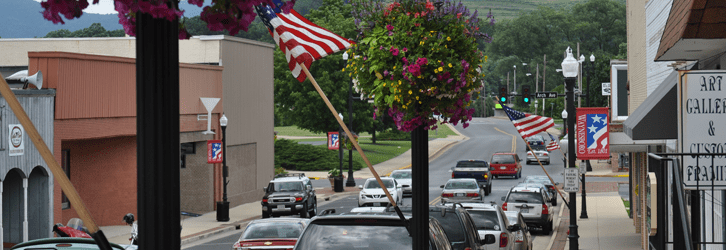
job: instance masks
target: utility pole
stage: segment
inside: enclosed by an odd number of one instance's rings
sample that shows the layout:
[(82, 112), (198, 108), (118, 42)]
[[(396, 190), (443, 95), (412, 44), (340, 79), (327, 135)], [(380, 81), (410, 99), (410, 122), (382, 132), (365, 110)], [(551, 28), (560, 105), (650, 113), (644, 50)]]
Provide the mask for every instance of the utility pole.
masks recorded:
[[(539, 92), (539, 87), (538, 83), (539, 77), (539, 64), (537, 64), (536, 69), (536, 75), (535, 80), (536, 92)], [(536, 98), (534, 98), (535, 102), (535, 107), (534, 111), (535, 115), (537, 115), (538, 99)], [(544, 110), (542, 114), (544, 117)], [(544, 106), (544, 103), (543, 104)]]

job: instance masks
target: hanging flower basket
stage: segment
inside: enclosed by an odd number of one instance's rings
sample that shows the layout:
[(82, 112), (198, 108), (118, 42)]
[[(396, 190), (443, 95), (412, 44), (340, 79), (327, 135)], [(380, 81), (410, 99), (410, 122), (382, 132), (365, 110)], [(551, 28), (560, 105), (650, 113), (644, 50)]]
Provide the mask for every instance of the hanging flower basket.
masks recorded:
[[(483, 54), (477, 47), (477, 39), (491, 40), (489, 36), (479, 31), (477, 12), (471, 13), (463, 4), (444, 1), (435, 3), (419, 0), (400, 0), (389, 4), (380, 1), (360, 0), (353, 0), (355, 23), (361, 31), (358, 38), (359, 42), (347, 52), (353, 56), (344, 69), (353, 78), (357, 91), (373, 99), (378, 110), (387, 110), (400, 131), (411, 131), (422, 124), (427, 129), (436, 129), (437, 115), (444, 121), (456, 125), (461, 121), (466, 128), (475, 110), (470, 107), (473, 95), (482, 90), (481, 74), (478, 70), (478, 64), (483, 60)], [(491, 13), (487, 17), (493, 25)]]

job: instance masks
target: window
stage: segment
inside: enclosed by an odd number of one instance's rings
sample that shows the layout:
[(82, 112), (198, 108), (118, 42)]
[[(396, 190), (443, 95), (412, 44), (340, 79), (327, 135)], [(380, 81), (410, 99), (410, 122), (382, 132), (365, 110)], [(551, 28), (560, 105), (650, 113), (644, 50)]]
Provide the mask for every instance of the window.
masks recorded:
[[(69, 180), (70, 180), (70, 150), (66, 149), (67, 150), (62, 150), (61, 155), (61, 162), (62, 168)], [(66, 195), (62, 191), (62, 209), (68, 209), (70, 208), (70, 204), (69, 200)]]

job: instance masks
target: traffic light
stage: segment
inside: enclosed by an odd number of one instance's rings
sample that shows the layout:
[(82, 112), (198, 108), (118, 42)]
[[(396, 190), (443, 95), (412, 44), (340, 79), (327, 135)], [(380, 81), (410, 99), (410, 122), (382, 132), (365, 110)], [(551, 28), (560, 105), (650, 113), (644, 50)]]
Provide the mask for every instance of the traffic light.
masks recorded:
[(528, 85), (523, 85), (522, 88), (522, 93), (523, 101), (524, 105), (529, 105), (531, 101), (530, 92), (530, 86)]
[(499, 88), (499, 101), (506, 104), (508, 96), (507, 93), (507, 87), (505, 86), (503, 86)]

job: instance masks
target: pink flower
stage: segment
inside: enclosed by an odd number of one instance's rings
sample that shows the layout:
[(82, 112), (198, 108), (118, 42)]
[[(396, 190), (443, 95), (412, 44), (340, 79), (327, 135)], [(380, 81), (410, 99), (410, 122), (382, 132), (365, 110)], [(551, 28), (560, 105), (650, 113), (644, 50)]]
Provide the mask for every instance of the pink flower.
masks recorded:
[(403, 52), (407, 52), (408, 50), (405, 46), (402, 50)]
[(391, 49), (389, 50), (392, 54), (393, 56), (397, 56), (399, 54), (399, 50), (396, 48), (391, 47)]
[(386, 27), (388, 31), (392, 31), (394, 28), (392, 25), (388, 24)]
[(462, 15), (462, 13), (457, 13), (457, 19), (461, 17)]

